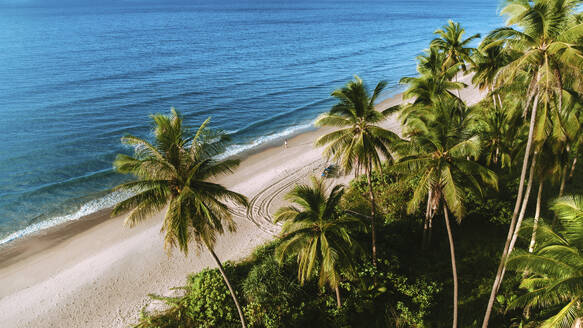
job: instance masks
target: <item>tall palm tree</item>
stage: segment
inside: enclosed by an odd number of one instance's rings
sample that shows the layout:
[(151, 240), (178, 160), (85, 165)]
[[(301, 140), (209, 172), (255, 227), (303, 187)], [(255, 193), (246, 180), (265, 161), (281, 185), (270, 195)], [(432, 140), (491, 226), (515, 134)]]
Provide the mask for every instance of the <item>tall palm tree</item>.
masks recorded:
[(454, 243), (449, 220), (449, 210), (453, 213), (459, 223), (465, 214), (464, 201), (464, 188), (474, 188), (481, 194), (483, 184), (497, 187), (497, 177), (492, 171), (471, 160), (478, 158), (480, 151), (480, 141), (478, 135), (472, 135), (468, 118), (459, 114), (457, 103), (450, 101), (444, 101), (439, 103), (425, 113), (426, 117), (415, 121), (419, 124), (425, 124), (424, 133), (414, 134), (409, 141), (410, 154), (406, 155), (392, 166), (395, 171), (420, 177), (412, 198), (408, 204), (408, 211), (413, 212), (427, 196), (427, 215), (433, 215), (442, 203), (450, 250), (453, 281), (453, 319), (452, 326), (457, 328), (458, 287)]
[(321, 287), (327, 284), (336, 292), (337, 307), (341, 308), (341, 300), (339, 286), (341, 279), (341, 271), (352, 272), (352, 257), (355, 244), (350, 233), (360, 222), (352, 218), (342, 215), (338, 207), (344, 191), (343, 186), (339, 185), (334, 186), (329, 195), (326, 195), (327, 187), (322, 180), (312, 177), (312, 185), (297, 185), (286, 195), (286, 199), (291, 201), (293, 205), (280, 208), (275, 215), (276, 222), (284, 222), (281, 233), (281, 243), (276, 249), (276, 257), (281, 263), (287, 255), (297, 256), (298, 268), (298, 280), (302, 284), (316, 274), (319, 278), (319, 283)]
[(517, 54), (511, 61), (500, 70), (498, 81), (502, 84), (511, 83), (518, 75), (526, 76), (526, 96), (524, 108), (525, 115), (530, 110), (529, 132), (525, 151), (516, 202), (506, 241), (491, 292), (482, 327), (487, 327), (496, 294), (502, 282), (508, 256), (512, 251), (510, 244), (515, 231), (521, 229), (517, 225), (517, 219), (523, 200), (524, 184), (534, 141), (541, 142), (545, 136), (544, 131), (547, 126), (548, 112), (554, 108), (561, 108), (563, 86), (567, 80), (582, 80), (583, 56), (578, 42), (583, 35), (583, 24), (573, 22), (573, 13), (580, 0), (536, 0), (532, 1), (516, 0), (508, 0), (502, 12), (508, 16), (507, 25), (517, 25), (517, 29), (510, 27), (499, 28), (490, 33), (484, 42), (490, 46), (503, 45), (509, 50)]
[(166, 209), (161, 230), (165, 231), (164, 246), (168, 249), (176, 246), (187, 255), (190, 242), (194, 241), (198, 247), (206, 247), (215, 261), (231, 294), (240, 316), (242, 327), (246, 327), (242, 311), (234, 291), (214, 250), (217, 234), (222, 234), (226, 229), (231, 232), (236, 230), (236, 225), (229, 210), (229, 202), (247, 207), (246, 197), (209, 180), (219, 175), (232, 172), (239, 162), (235, 160), (218, 161), (213, 158), (223, 147), (223, 135), (215, 133), (207, 128), (210, 118), (205, 121), (192, 137), (183, 125), (183, 119), (173, 108), (170, 115), (155, 114), (151, 116), (155, 124), (153, 143), (131, 135), (122, 138), (122, 143), (135, 147), (134, 156), (119, 154), (113, 165), (118, 172), (135, 176), (137, 180), (120, 185), (115, 189), (131, 191), (135, 195), (115, 205), (112, 215), (129, 214), (124, 223), (132, 227), (146, 219), (152, 214)]
[(436, 30), (434, 33), (440, 36), (431, 42), (431, 47), (434, 47), (442, 51), (446, 54), (446, 59), (443, 64), (446, 68), (460, 63), (463, 71), (466, 72), (467, 68), (466, 64), (469, 63), (473, 65), (472, 53), (475, 49), (468, 46), (474, 40), (480, 37), (480, 34), (475, 34), (465, 39), (463, 37), (465, 33), (465, 29), (458, 23), (449, 20), (447, 24), (440, 29)]
[(538, 230), (538, 243), (533, 253), (519, 250), (512, 254), (508, 262), (509, 268), (525, 272), (526, 275), (521, 284), (521, 288), (527, 289), (527, 293), (517, 298), (510, 304), (510, 308), (540, 308), (554, 314), (542, 322), (539, 327), (549, 328), (572, 327), (580, 327), (583, 322), (583, 290), (580, 286), (583, 286), (583, 197), (579, 195), (560, 198), (553, 203), (552, 208), (561, 223), (555, 231), (550, 225), (541, 225)]
[(339, 102), (331, 108), (329, 113), (322, 114), (315, 122), (315, 126), (332, 126), (340, 129), (320, 137), (315, 142), (316, 146), (326, 146), (324, 152), (325, 156), (338, 162), (346, 173), (355, 170), (356, 174), (364, 171), (367, 176), (371, 206), (372, 263), (376, 266), (376, 231), (375, 227), (376, 205), (371, 176), (373, 169), (380, 169), (383, 156), (387, 160), (392, 160), (391, 148), (394, 143), (400, 139), (396, 134), (383, 128), (379, 124), (387, 118), (395, 109), (391, 108), (382, 112), (375, 110), (375, 102), (386, 85), (385, 81), (378, 82), (371, 96), (362, 80), (357, 75), (354, 80), (349, 82), (345, 87), (335, 90), (332, 94)]

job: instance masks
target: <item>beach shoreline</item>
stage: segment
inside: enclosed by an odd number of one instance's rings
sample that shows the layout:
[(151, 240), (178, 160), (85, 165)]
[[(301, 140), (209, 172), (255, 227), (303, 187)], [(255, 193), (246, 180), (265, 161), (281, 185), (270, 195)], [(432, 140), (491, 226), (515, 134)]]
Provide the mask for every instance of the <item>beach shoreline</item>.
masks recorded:
[[(53, 239), (65, 239), (77, 233), (88, 229), (106, 220), (112, 219), (110, 214), (113, 207), (105, 207), (97, 210), (93, 213), (79, 217), (79, 218), (62, 222), (43, 229), (26, 234), (21, 237), (14, 238), (5, 243), (0, 244), (0, 269), (16, 260), (8, 254), (17, 254), (21, 256), (25, 253), (21, 249), (29, 249), (24, 244), (34, 242), (35, 239), (42, 239), (47, 242)], [(297, 138), (302, 142), (302, 135), (316, 134), (320, 131), (325, 131), (325, 128), (317, 128), (313, 124), (308, 127), (303, 129), (299, 129), (289, 135), (278, 137), (228, 157), (233, 159), (237, 159), (242, 161), (249, 157), (263, 152), (273, 148), (277, 148), (283, 145), (284, 140), (289, 140), (290, 144)], [(379, 108), (391, 106), (397, 104), (402, 97), (402, 93), (397, 93), (383, 100), (377, 105)]]
[[(105, 327), (126, 326), (136, 322), (141, 308), (150, 304), (149, 293), (167, 295), (172, 287), (183, 285), (188, 274), (199, 271), (206, 267), (215, 267), (215, 263), (204, 249), (197, 255), (191, 253), (186, 257), (176, 249), (169, 255), (163, 250), (163, 238), (159, 231), (163, 213), (156, 214), (151, 219), (132, 229), (123, 226), (123, 217), (110, 217), (111, 209), (106, 209), (77, 220), (58, 225), (14, 241), (0, 248), (0, 321), (10, 327), (58, 327), (62, 326)], [(269, 222), (270, 214), (283, 203), (282, 196), (294, 184), (305, 181), (311, 175), (318, 175), (328, 163), (321, 157), (321, 149), (313, 147), (314, 139), (331, 129), (321, 128), (288, 137), (288, 147), (284, 148), (281, 140), (275, 140), (238, 156), (242, 163), (234, 174), (220, 177), (218, 182), (249, 197), (251, 204), (251, 211), (236, 207), (234, 219), (238, 226), (237, 233), (226, 233), (218, 238), (215, 251), (222, 261), (236, 261), (248, 256), (254, 248), (270, 240), (277, 234), (279, 227)], [(483, 98), (483, 93), (471, 87), (462, 91), (462, 98), (470, 105)], [(402, 94), (398, 94), (379, 103), (376, 108), (383, 109), (402, 103)], [(400, 123), (395, 115), (382, 125), (395, 132), (400, 133)], [(347, 183), (351, 177), (343, 177), (336, 182)], [(468, 76), (462, 80), (468, 84)]]

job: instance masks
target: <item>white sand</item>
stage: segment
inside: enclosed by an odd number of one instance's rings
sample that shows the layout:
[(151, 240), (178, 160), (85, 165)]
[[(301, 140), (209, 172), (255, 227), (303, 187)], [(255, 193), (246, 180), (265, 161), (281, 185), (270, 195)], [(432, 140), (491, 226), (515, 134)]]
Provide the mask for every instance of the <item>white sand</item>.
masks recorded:
[[(0, 327), (121, 327), (136, 323), (140, 309), (150, 303), (148, 293), (168, 295), (171, 287), (184, 285), (187, 274), (216, 266), (210, 255), (203, 249), (198, 255), (193, 252), (187, 257), (175, 250), (169, 257), (163, 249), (163, 239), (159, 231), (162, 214), (157, 215), (142, 225), (131, 229), (122, 226), (123, 217), (109, 219), (108, 210), (70, 224), (57, 227), (26, 239), (17, 241), (0, 250)], [(282, 203), (281, 198), (296, 182), (305, 181), (311, 175), (320, 175), (326, 164), (321, 157), (321, 149), (313, 148), (313, 140), (327, 130), (322, 129), (300, 135), (289, 140), (287, 150), (279, 145), (245, 158), (234, 174), (220, 178), (219, 182), (233, 190), (247, 195), (252, 204), (249, 215), (244, 209), (237, 209), (236, 221), (238, 225), (238, 232), (221, 236), (217, 241), (216, 252), (222, 261), (237, 260), (248, 256), (254, 248), (271, 239), (279, 229), (270, 222), (270, 216)], [(469, 105), (475, 103), (485, 95), (473, 89), (462, 91), (462, 96)], [(400, 123), (394, 117), (386, 121), (385, 127), (399, 133)], [(378, 107), (385, 108), (401, 101), (400, 95), (381, 103)], [(336, 182), (347, 182), (348, 177)], [(467, 77), (462, 80), (469, 84)]]

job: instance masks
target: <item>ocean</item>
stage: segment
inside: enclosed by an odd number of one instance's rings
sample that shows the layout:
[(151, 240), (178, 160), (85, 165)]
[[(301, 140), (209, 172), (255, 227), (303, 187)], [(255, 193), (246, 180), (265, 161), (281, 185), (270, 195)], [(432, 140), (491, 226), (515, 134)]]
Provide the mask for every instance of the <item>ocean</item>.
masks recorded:
[(415, 59), (435, 36), (433, 32), (451, 19), (462, 23), (468, 35), (487, 32), (504, 23), (497, 13), (497, 2), (492, 0), (402, 1), (194, 1), (169, 4), (165, 2), (121, 2), (97, 5), (63, 4), (53, 0), (47, 8), (40, 2), (18, 7), (19, 1), (11, 1), (9, 6), (0, 0), (0, 244), (59, 223), (76, 219), (112, 205), (124, 196), (108, 190), (129, 178), (113, 172), (112, 163), (117, 153), (131, 151), (121, 146), (120, 139), (125, 133), (151, 138), (150, 113), (168, 113), (172, 106), (182, 113), (188, 125), (196, 126), (211, 115), (213, 127), (231, 133), (232, 142), (225, 155), (232, 155), (309, 129), (314, 119), (333, 104), (330, 93), (358, 74), (372, 89), (380, 79), (390, 83), (383, 97), (388, 97), (404, 89), (398, 82), (401, 77), (415, 75)]

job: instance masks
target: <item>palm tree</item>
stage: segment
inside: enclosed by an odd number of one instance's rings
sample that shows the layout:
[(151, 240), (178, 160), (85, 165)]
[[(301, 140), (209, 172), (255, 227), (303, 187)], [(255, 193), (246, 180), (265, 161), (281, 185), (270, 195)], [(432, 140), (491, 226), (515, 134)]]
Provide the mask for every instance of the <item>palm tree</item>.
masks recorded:
[(116, 189), (134, 192), (133, 196), (119, 203), (113, 208), (112, 216), (130, 212), (124, 223), (132, 227), (146, 219), (152, 214), (167, 208), (161, 229), (165, 232), (164, 247), (169, 249), (177, 246), (184, 254), (188, 254), (190, 241), (194, 241), (198, 247), (206, 247), (215, 261), (231, 294), (240, 316), (242, 327), (246, 327), (242, 311), (234, 291), (214, 250), (216, 235), (224, 233), (225, 229), (232, 232), (236, 230), (236, 225), (232, 218), (227, 201), (247, 207), (246, 197), (209, 180), (219, 175), (232, 172), (239, 162), (235, 160), (218, 161), (213, 158), (223, 147), (224, 137), (219, 133), (215, 133), (207, 128), (210, 118), (201, 125), (193, 136), (189, 136), (182, 118), (173, 108), (170, 115), (155, 114), (151, 116), (155, 124), (154, 134), (155, 138), (154, 143), (129, 135), (122, 138), (122, 143), (135, 147), (134, 156), (119, 154), (114, 163), (115, 169), (121, 173), (134, 175), (138, 180), (119, 185)]
[(488, 90), (492, 97), (494, 109), (502, 110), (502, 100), (500, 97), (500, 92), (494, 93), (495, 89), (497, 75), (501, 68), (505, 66), (511, 58), (505, 51), (504, 47), (500, 45), (487, 46), (483, 43), (473, 54), (473, 61), (474, 63), (471, 70), (475, 73), (472, 79), (472, 84), (475, 85), (482, 90), (488, 89)]
[(466, 72), (466, 63), (469, 63), (473, 65), (472, 53), (475, 49), (468, 46), (472, 41), (480, 37), (480, 34), (475, 34), (469, 37), (464, 40), (463, 37), (465, 33), (465, 29), (458, 23), (449, 20), (447, 24), (434, 32), (436, 34), (440, 36), (431, 42), (431, 47), (434, 47), (442, 51), (446, 54), (446, 59), (443, 64), (445, 68), (452, 66), (459, 63), (463, 71)]
[(328, 284), (336, 293), (337, 307), (341, 307), (339, 284), (341, 280), (341, 271), (352, 272), (352, 251), (355, 245), (351, 235), (351, 229), (359, 224), (359, 221), (343, 215), (339, 210), (338, 206), (344, 192), (343, 185), (335, 185), (327, 197), (326, 192), (327, 187), (322, 180), (312, 177), (312, 186), (306, 185), (296, 185), (286, 196), (286, 200), (292, 201), (293, 205), (280, 208), (275, 215), (276, 222), (283, 222), (281, 243), (276, 249), (276, 258), (281, 263), (287, 255), (297, 256), (298, 268), (298, 279), (302, 285), (317, 273), (320, 287)]
[(474, 52), (472, 60), (473, 60), (474, 64), (471, 69), (475, 73), (472, 79), (472, 83), (482, 90), (487, 88), (491, 93), (493, 87), (496, 83), (496, 77), (500, 69), (507, 64), (507, 57), (505, 56), (504, 47), (500, 45), (486, 47), (486, 45), (482, 43), (478, 49)]
[(553, 203), (552, 208), (561, 224), (558, 229), (554, 230), (548, 225), (541, 225), (538, 230), (539, 242), (533, 253), (519, 250), (512, 254), (508, 262), (508, 267), (516, 270), (523, 271), (526, 275), (521, 284), (521, 288), (527, 289), (527, 293), (517, 298), (510, 304), (510, 308), (540, 308), (554, 314), (542, 322), (539, 327), (551, 328), (568, 327), (580, 327), (583, 322), (583, 308), (581, 304), (583, 300), (583, 240), (583, 197), (579, 195), (560, 198)]
[(480, 112), (476, 126), (476, 130), (479, 135), (483, 143), (483, 151), (488, 167), (493, 166), (499, 168), (511, 168), (515, 157), (518, 152), (523, 140), (522, 136), (524, 131), (519, 111), (513, 109), (512, 107), (503, 109), (499, 106), (494, 105), (493, 107), (488, 106), (479, 108)]
[(453, 82), (452, 80), (458, 72), (460, 68), (460, 64), (451, 65), (450, 67), (445, 67), (446, 55), (435, 48), (429, 48), (424, 54), (417, 57), (418, 64), (417, 69), (419, 76), (415, 77), (403, 77), (400, 81), (401, 84), (409, 84), (408, 88), (403, 94), (403, 100), (414, 98), (413, 105), (431, 105), (437, 97), (448, 96), (452, 98), (458, 98), (452, 92), (452, 90), (458, 90), (464, 88), (465, 84), (458, 82)]
[(569, 167), (568, 163), (572, 161), (571, 171), (576, 161), (579, 146), (583, 140), (583, 129), (581, 129), (582, 122), (581, 101), (578, 95), (573, 95), (566, 91), (564, 94), (563, 108), (553, 111), (551, 120), (554, 122), (552, 134), (558, 149), (558, 156), (562, 162), (560, 172), (560, 179), (559, 198), (564, 194)]
[(470, 121), (466, 115), (460, 115), (457, 103), (450, 100), (441, 102), (423, 114), (426, 116), (415, 121), (419, 124), (424, 124), (424, 133), (419, 133), (412, 135), (409, 144), (410, 154), (406, 155), (392, 166), (395, 171), (420, 177), (419, 182), (408, 205), (408, 211), (413, 212), (427, 196), (427, 216), (433, 216), (442, 202), (450, 249), (453, 283), (453, 328), (457, 327), (457, 304), (458, 286), (454, 244), (449, 219), (449, 210), (453, 213), (459, 223), (464, 215), (464, 188), (474, 188), (481, 194), (483, 184), (497, 187), (497, 179), (495, 174), (490, 170), (471, 160), (478, 158), (480, 151), (480, 141), (478, 135), (471, 135)]
[(560, 157), (556, 155), (557, 147), (557, 143), (555, 138), (551, 135), (540, 147), (541, 149), (538, 155), (541, 159), (536, 162), (536, 170), (534, 170), (536, 178), (538, 181), (538, 187), (537, 196), (533, 226), (530, 243), (529, 244), (529, 252), (533, 252), (536, 242), (536, 235), (541, 214), (542, 198), (542, 193), (545, 181), (550, 180), (553, 184), (557, 181), (561, 171), (561, 162)]
[(583, 54), (580, 50), (577, 42), (583, 35), (582, 23), (573, 23), (573, 13), (580, 0), (536, 0), (532, 1), (508, 0), (502, 12), (508, 16), (507, 25), (517, 25), (518, 29), (507, 27), (495, 29), (484, 41), (489, 46), (504, 45), (508, 50), (516, 54), (511, 61), (500, 70), (498, 80), (502, 84), (510, 84), (518, 75), (526, 76), (526, 97), (524, 107), (525, 116), (530, 109), (529, 132), (525, 151), (516, 202), (507, 237), (493, 285), (482, 327), (487, 327), (495, 297), (503, 279), (507, 258), (512, 251), (510, 244), (515, 231), (519, 230), (517, 219), (523, 200), (524, 184), (534, 141), (541, 142), (545, 136), (544, 132), (549, 112), (556, 102), (556, 108), (561, 108), (563, 86), (567, 80), (582, 80)]
[(375, 102), (386, 85), (385, 81), (378, 82), (371, 96), (362, 80), (357, 75), (354, 81), (350, 81), (345, 87), (335, 90), (332, 94), (339, 102), (331, 108), (329, 113), (322, 114), (315, 122), (315, 126), (331, 126), (339, 129), (318, 138), (315, 143), (316, 147), (326, 145), (324, 152), (325, 156), (338, 162), (345, 172), (350, 172), (354, 170), (357, 175), (363, 169), (367, 177), (369, 189), (369, 196), (371, 203), (371, 228), (372, 250), (372, 262), (376, 267), (376, 232), (375, 227), (376, 205), (371, 176), (372, 170), (381, 168), (382, 157), (392, 160), (391, 147), (399, 138), (396, 134), (379, 126), (379, 123), (386, 119), (392, 112), (394, 107), (382, 112), (375, 110)]

